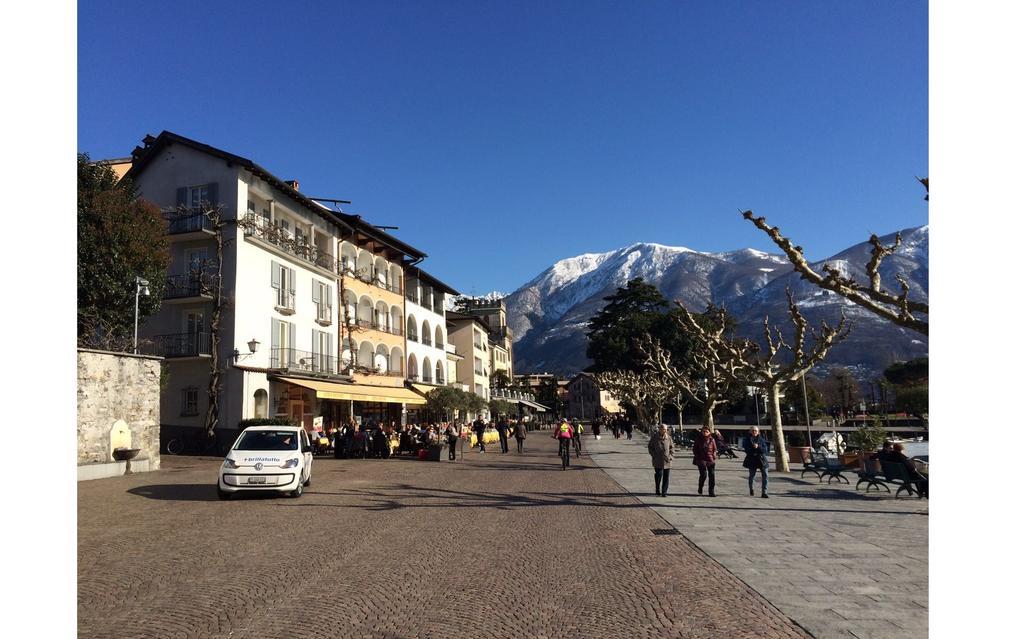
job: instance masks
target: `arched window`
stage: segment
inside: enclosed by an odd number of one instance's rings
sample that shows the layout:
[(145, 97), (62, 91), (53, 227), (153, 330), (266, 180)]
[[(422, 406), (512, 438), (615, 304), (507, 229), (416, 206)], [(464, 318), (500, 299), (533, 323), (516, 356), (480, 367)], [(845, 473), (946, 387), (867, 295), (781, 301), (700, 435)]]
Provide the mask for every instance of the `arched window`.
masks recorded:
[(443, 333), (440, 325), (435, 328), (434, 346), (443, 349), (445, 346)]
[(436, 364), (435, 371), (435, 377), (434, 382), (442, 385), (445, 383), (444, 378), (444, 371), (443, 362), (439, 360)]
[(266, 418), (268, 415), (268, 392), (264, 389), (257, 389), (254, 394), (254, 401), (253, 414), (254, 418)]
[(431, 345), (431, 336), (432, 334), (429, 327), (429, 324), (425, 319), (422, 324), (421, 342), (426, 345)]
[(401, 318), (402, 314), (402, 309), (397, 305), (390, 308), (390, 326), (396, 334), (401, 334), (402, 324)]
[(417, 332), (417, 325), (414, 317), (410, 315), (407, 322), (407, 338), (411, 341), (418, 341)]
[(388, 347), (383, 344), (377, 346), (374, 357), (374, 371), (381, 373), (385, 373), (389, 371), (390, 355)]
[(357, 357), (357, 362), (359, 366), (369, 369), (373, 367), (373, 361), (374, 349), (372, 343), (365, 341), (360, 344)]
[(403, 373), (403, 351), (397, 346), (391, 349), (390, 367), (389, 368), (390, 372), (395, 373)]
[(408, 369), (409, 379), (413, 380), (417, 380), (419, 377), (419, 371), (417, 359), (414, 353), (410, 353), (408, 359)]
[(422, 364), (422, 376), (421, 380), (428, 383), (432, 382), (432, 369), (431, 362), (429, 357), (424, 357)]

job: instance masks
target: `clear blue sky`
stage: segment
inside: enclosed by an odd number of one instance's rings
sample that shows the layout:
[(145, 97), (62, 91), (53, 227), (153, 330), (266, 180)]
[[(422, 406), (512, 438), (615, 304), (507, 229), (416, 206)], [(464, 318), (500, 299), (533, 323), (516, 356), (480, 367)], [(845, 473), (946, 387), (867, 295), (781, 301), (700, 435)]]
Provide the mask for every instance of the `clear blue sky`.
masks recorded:
[(145, 134), (167, 129), (254, 160), (283, 179), (298, 179), (307, 195), (351, 199), (347, 210), (380, 224), (400, 226), (397, 236), (430, 254), (424, 268), (466, 293), (511, 292), (558, 259), (648, 241), (712, 251), (775, 247), (737, 213), (751, 207), (799, 242), (813, 259), (823, 258), (867, 237), (927, 222), (927, 205), (914, 175), (927, 175), (927, 3), (918, 1), (441, 2), (183, 2), (81, 2), (79, 6), (79, 148), (96, 158), (126, 156)]

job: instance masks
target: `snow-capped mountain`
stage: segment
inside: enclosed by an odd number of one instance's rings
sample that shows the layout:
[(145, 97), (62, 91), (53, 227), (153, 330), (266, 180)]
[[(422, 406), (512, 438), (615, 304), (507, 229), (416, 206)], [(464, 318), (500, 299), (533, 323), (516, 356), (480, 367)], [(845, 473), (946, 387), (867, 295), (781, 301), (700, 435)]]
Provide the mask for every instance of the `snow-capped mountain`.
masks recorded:
[[(812, 321), (838, 319), (841, 307), (856, 324), (851, 336), (826, 363), (850, 366), (870, 374), (899, 359), (927, 354), (927, 338), (894, 326), (859, 308), (800, 279), (785, 256), (747, 249), (723, 253), (711, 253), (651, 243), (640, 243), (614, 251), (582, 255), (557, 262), (506, 298), (509, 325), (515, 337), (514, 351), (516, 372), (542, 371), (568, 373), (578, 371), (590, 364), (586, 356), (586, 329), (589, 319), (605, 305), (604, 298), (637, 276), (654, 285), (670, 300), (678, 300), (691, 310), (702, 311), (709, 302), (724, 306), (739, 319), (741, 332), (755, 335), (767, 313), (771, 322), (786, 322), (785, 287), (792, 288), (800, 306)], [(883, 263), (882, 273), (886, 286), (895, 286), (894, 274), (901, 274), (910, 282), (912, 298), (927, 300), (928, 248), (928, 226), (902, 231), (903, 245)], [(870, 255), (870, 245), (865, 242), (852, 247), (826, 260), (855, 277), (862, 277), (863, 267)], [(891, 244), (895, 234), (881, 238)]]

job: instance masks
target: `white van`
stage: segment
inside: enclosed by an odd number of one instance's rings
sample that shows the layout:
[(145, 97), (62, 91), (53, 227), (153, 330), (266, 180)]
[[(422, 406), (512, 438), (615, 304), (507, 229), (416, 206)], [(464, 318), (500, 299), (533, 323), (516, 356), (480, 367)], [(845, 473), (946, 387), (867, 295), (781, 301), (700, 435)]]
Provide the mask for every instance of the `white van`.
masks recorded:
[(313, 456), (307, 433), (303, 428), (290, 426), (255, 426), (244, 429), (229, 451), (220, 470), (218, 482), (218, 497), (226, 500), (236, 493), (276, 491), (294, 497), (300, 497), (304, 487), (310, 485)]

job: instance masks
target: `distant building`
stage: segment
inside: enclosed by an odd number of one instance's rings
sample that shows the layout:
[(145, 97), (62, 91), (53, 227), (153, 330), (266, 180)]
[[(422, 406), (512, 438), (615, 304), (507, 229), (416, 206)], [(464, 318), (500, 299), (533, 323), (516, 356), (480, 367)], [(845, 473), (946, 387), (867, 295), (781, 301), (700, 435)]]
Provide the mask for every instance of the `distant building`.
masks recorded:
[(503, 371), (511, 382), (514, 376), (513, 363), (513, 338), (511, 330), (507, 327), (505, 302), (503, 298), (463, 298), (458, 301), (458, 313), (465, 315), (470, 315), (480, 318), (488, 328), (488, 342), (492, 348), (489, 349), (490, 367), (492, 374)]
[(591, 419), (612, 413), (616, 413), (622, 410), (617, 400), (606, 390), (602, 390), (594, 376), (588, 373), (579, 373), (567, 382), (568, 395), (566, 412), (568, 417), (582, 419)]

